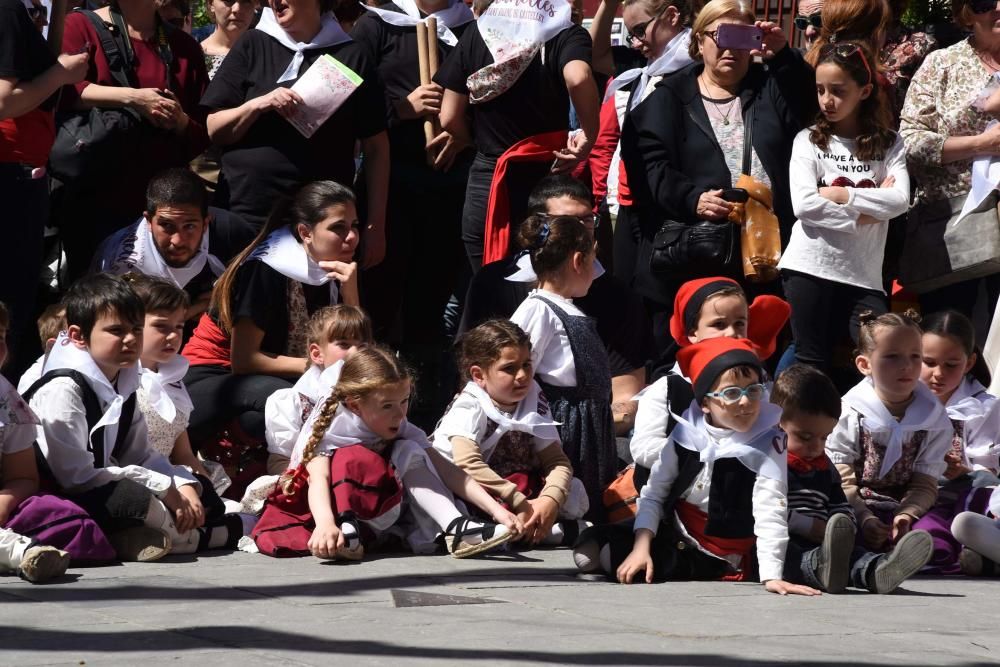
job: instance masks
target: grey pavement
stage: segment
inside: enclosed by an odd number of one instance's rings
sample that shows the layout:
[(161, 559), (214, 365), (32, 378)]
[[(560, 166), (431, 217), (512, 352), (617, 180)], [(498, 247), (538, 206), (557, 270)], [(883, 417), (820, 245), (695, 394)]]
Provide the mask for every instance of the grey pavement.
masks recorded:
[(917, 578), (889, 597), (858, 592), (815, 598), (782, 597), (766, 593), (758, 583), (679, 583), (625, 586), (580, 580), (573, 576), (571, 553), (565, 549), (505, 554), (462, 561), (445, 556), (381, 556), (358, 563), (326, 563), (310, 558), (277, 560), (258, 555), (231, 553), (169, 558), (158, 563), (71, 570), (66, 578), (48, 585), (31, 585), (13, 577), (0, 577), (0, 665), (237, 665), (241, 666), (360, 665), (645, 665), (958, 665), (995, 665), (1000, 657), (1000, 580)]

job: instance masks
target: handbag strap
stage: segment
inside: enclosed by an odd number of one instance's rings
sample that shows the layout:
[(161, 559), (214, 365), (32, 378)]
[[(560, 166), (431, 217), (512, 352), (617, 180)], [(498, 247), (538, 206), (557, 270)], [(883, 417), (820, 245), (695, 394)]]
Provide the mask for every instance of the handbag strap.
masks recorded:
[[(104, 22), (93, 10), (78, 9), (91, 23), (100, 41), (100, 46), (107, 60), (110, 74), (118, 85), (122, 87), (137, 87), (133, 82), (134, 74), (132, 66), (133, 59), (130, 43), (128, 49), (123, 51), (115, 37)], [(127, 31), (120, 33), (126, 37), (123, 41), (127, 43)], [(121, 31), (116, 25), (116, 30)]]
[(742, 168), (742, 174), (751, 175), (752, 148), (752, 130), (754, 122), (754, 115), (755, 105), (751, 103), (744, 119), (744, 138)]

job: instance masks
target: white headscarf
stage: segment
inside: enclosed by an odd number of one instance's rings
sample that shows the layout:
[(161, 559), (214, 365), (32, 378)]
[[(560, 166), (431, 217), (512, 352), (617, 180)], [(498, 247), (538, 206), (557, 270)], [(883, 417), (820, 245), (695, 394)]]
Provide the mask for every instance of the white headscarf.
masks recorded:
[[(461, 0), (450, 0), (450, 5), (446, 9), (427, 15), (437, 19), (437, 33), (440, 40), (451, 46), (455, 46), (458, 40), (450, 28), (455, 28), (470, 22), (474, 20), (474, 15), (467, 5)], [(414, 26), (423, 21), (420, 11), (416, 4), (415, 0), (393, 0), (393, 4), (399, 7), (403, 12), (392, 11), (361, 3), (365, 9), (376, 14), (384, 21), (389, 24), (402, 27)]]
[(103, 247), (98, 266), (100, 270), (120, 275), (135, 271), (144, 275), (162, 278), (173, 282), (182, 289), (193, 279), (199, 275), (207, 264), (217, 278), (225, 271), (225, 264), (209, 252), (209, 229), (205, 228), (198, 251), (183, 267), (173, 267), (168, 265), (161, 254), (152, 235), (150, 225), (144, 218), (140, 218), (137, 222), (111, 236)]
[(495, 0), (477, 21), (480, 33), (494, 61), (468, 77), (469, 101), (473, 104), (482, 103), (495, 98), (508, 90), (519, 78), (545, 43), (573, 25), (571, 17), (572, 9), (569, 0), (543, 0), (530, 4), (520, 0)]
[[(110, 457), (117, 434), (118, 424), (125, 400), (133, 394), (140, 384), (138, 363), (119, 370), (115, 387), (111, 383), (100, 369), (88, 351), (78, 348), (68, 337), (64, 330), (59, 335), (44, 365), (43, 374), (56, 369), (73, 369), (87, 377), (99, 400), (107, 405), (101, 418), (91, 428), (88, 434), (90, 437), (98, 429), (104, 426), (105, 456)], [(125, 428), (131, 427), (126, 423)], [(106, 465), (106, 460), (101, 464)]]
[(898, 421), (892, 416), (876, 393), (871, 378), (865, 378), (843, 396), (843, 403), (861, 414), (861, 426), (872, 433), (880, 432), (889, 434), (886, 450), (879, 474), (880, 478), (885, 477), (902, 455), (902, 449), (906, 434), (930, 429), (941, 423), (946, 416), (945, 410), (935, 395), (922, 383), (918, 382), (915, 390), (913, 402), (908, 406), (902, 419)]
[(350, 41), (351, 37), (345, 32), (339, 22), (332, 13), (323, 13), (320, 31), (309, 43), (295, 42), (283, 28), (279, 25), (272, 9), (265, 8), (256, 29), (274, 38), (284, 47), (294, 52), (294, 56), (286, 69), (277, 80), (278, 83), (296, 79), (299, 75), (299, 71), (304, 60), (304, 52), (308, 50), (322, 49), (327, 48)]
[(651, 78), (672, 73), (694, 62), (689, 55), (689, 50), (691, 35), (691, 28), (685, 28), (668, 43), (662, 54), (642, 68), (637, 68), (626, 71), (614, 79), (605, 93), (604, 102), (608, 101), (619, 90), (625, 87), (638, 78), (640, 79), (639, 87), (632, 97), (632, 102), (629, 110), (634, 109), (643, 99), (644, 92)]
[(685, 448), (699, 453), (700, 461), (706, 464), (722, 458), (736, 458), (747, 468), (764, 477), (784, 482), (787, 478), (787, 454), (784, 436), (776, 429), (782, 409), (766, 400), (762, 400), (758, 418), (750, 430), (746, 432), (724, 431), (728, 434), (720, 439), (712, 436), (700, 405), (694, 401), (681, 417), (673, 414), (676, 423), (667, 445), (679, 444)]
[(155, 371), (140, 366), (140, 382), (148, 402), (162, 419), (168, 423), (173, 423), (177, 415), (178, 411), (184, 414), (190, 414), (193, 409), (193, 404), (183, 382), (183, 378), (189, 367), (188, 359), (180, 355), (175, 355), (169, 361), (159, 364), (159, 369)]
[(330, 279), (326, 271), (309, 255), (304, 246), (294, 235), (288, 226), (283, 226), (273, 232), (246, 258), (246, 262), (258, 260), (266, 264), (286, 277), (302, 283), (317, 286), (330, 283), (331, 303), (338, 302), (339, 290), (336, 281)]

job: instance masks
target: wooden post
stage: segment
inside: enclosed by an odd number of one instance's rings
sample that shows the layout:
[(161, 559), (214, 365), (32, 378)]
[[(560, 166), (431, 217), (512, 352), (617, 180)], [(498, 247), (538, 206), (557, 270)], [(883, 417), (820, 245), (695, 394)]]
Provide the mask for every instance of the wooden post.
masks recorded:
[(67, 12), (68, 0), (52, 0), (47, 37), (48, 44), (51, 51), (57, 56), (61, 54), (65, 20)]
[[(428, 54), (429, 82), (431, 82), (436, 74), (439, 66), (439, 55), (437, 25), (437, 19), (432, 16), (426, 19), (427, 32)], [(432, 117), (432, 124), (435, 138), (441, 132), (439, 117)]]
[[(429, 64), (428, 41), (428, 29), (425, 23), (421, 22), (416, 25), (416, 29), (418, 49), (418, 61), (420, 81), (421, 85), (426, 85), (431, 82)], [(425, 139), (428, 144), (435, 138), (433, 122), (432, 118), (425, 118), (424, 125)]]

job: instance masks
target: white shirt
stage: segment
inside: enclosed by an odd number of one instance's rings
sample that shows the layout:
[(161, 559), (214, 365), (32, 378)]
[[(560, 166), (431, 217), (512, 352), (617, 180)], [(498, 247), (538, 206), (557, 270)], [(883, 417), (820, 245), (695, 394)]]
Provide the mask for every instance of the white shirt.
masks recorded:
[[(753, 488), (752, 501), (760, 581), (782, 578), (785, 551), (788, 539), (787, 514), (787, 483), (758, 475)], [(672, 443), (661, 448), (660, 454), (652, 467), (649, 479), (640, 493), (637, 514), (634, 524), (635, 531), (644, 528), (656, 533), (663, 518), (663, 505), (679, 473), (679, 462), (675, 448)], [(704, 465), (691, 486), (680, 495), (680, 499), (688, 502), (707, 514), (714, 461), (708, 461)], [(685, 537), (702, 551), (716, 557), (700, 547), (689, 535), (675, 514), (674, 523)], [(707, 426), (708, 433), (715, 440), (732, 432)]]
[(337, 381), (344, 362), (339, 361), (324, 370), (312, 364), (293, 387), (277, 390), (268, 397), (265, 406), (265, 436), (269, 453), (290, 458), (304, 422), (320, 400), (324, 398)]
[(635, 463), (649, 469), (655, 464), (668, 440), (667, 428), (670, 410), (681, 416), (689, 406), (683, 405), (672, 406), (670, 402), (668, 377), (664, 376), (638, 394), (638, 409), (635, 419), (633, 436), (630, 445), (630, 452)]
[(575, 364), (566, 329), (557, 315), (546, 303), (537, 298), (531, 298), (536, 294), (551, 301), (571, 316), (586, 316), (583, 312), (573, 304), (572, 300), (543, 289), (535, 289), (517, 308), (510, 320), (521, 327), (528, 335), (532, 343), (531, 357), (536, 377), (548, 384), (561, 387), (575, 387), (577, 382)]
[[(804, 129), (794, 139), (790, 169), (790, 190), (793, 208), (798, 220), (793, 227), (791, 239), (777, 267), (801, 272), (820, 278), (857, 287), (883, 292), (882, 269), (887, 231), (886, 223), (858, 224), (859, 215), (865, 214), (881, 221), (887, 221), (906, 212), (909, 204), (910, 186), (902, 140), (897, 136), (896, 141), (883, 160), (861, 162), (853, 156), (854, 141), (832, 136), (827, 151), (822, 151), (809, 140), (809, 129)], [(896, 178), (892, 188), (870, 188), (848, 187), (849, 201), (841, 206), (818, 195), (820, 184), (829, 186), (839, 177), (846, 177), (856, 184), (867, 178), (877, 186), (890, 175)]]
[(1000, 468), (998, 457), (1000, 453), (1000, 404), (997, 397), (987, 392), (983, 385), (971, 377), (965, 377), (945, 406), (950, 420), (964, 423), (962, 438), (967, 463), (975, 470), (985, 469), (994, 471)]
[(18, 393), (23, 395), (35, 382), (41, 378), (47, 354), (42, 354), (23, 374), (18, 381), (17, 388)]

